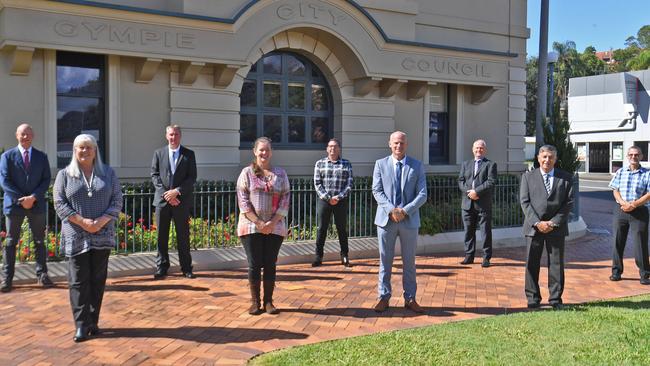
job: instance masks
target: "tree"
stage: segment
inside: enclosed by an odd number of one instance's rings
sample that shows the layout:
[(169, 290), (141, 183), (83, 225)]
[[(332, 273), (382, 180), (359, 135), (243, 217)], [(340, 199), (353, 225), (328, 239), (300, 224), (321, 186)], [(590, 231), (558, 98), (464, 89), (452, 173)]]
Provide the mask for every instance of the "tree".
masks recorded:
[(538, 57), (529, 57), (526, 63), (526, 136), (533, 136), (535, 132), (536, 109), (537, 103), (537, 73)]
[(631, 70), (645, 70), (650, 68), (650, 48), (649, 50), (645, 50), (640, 53), (636, 56), (628, 61), (626, 67)]
[(555, 146), (558, 152), (556, 166), (557, 167), (573, 175), (578, 170), (580, 163), (578, 159), (578, 151), (571, 141), (568, 132), (570, 128), (569, 122), (566, 116), (559, 113), (559, 107), (557, 107), (556, 111), (553, 115), (553, 124), (547, 117), (544, 123), (544, 138), (545, 144), (549, 144)]
[(585, 76), (597, 75), (606, 72), (606, 66), (605, 62), (599, 59), (596, 55), (596, 49), (592, 46), (588, 46), (580, 56), (580, 60), (583, 64), (583, 67), (585, 72)]
[(629, 61), (638, 55), (642, 50), (635, 45), (632, 45), (628, 47), (623, 49), (618, 49), (613, 51), (613, 57), (616, 62), (610, 65), (610, 72), (621, 72), (628, 71), (627, 66), (626, 66)]
[(650, 48), (650, 25), (645, 25), (641, 27), (637, 33), (636, 39), (638, 43), (639, 47), (647, 49)]

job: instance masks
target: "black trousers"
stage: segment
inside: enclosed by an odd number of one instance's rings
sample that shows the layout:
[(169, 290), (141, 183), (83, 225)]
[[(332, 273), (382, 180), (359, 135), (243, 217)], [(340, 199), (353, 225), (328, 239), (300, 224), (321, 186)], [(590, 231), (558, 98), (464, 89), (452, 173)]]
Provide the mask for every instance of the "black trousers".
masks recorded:
[(629, 213), (622, 211), (618, 206), (614, 208), (613, 217), (614, 246), (613, 250), (612, 273), (615, 275), (621, 275), (624, 269), (623, 265), (624, 251), (628, 235), (630, 233), (633, 242), (635, 255), (635, 260), (641, 278), (650, 276), (650, 265), (648, 255), (648, 233), (649, 217), (648, 208), (644, 206), (639, 207)]
[(349, 251), (348, 240), (347, 222), (348, 208), (348, 200), (346, 198), (339, 201), (337, 205), (332, 205), (328, 202), (318, 198), (316, 206), (318, 221), (318, 229), (316, 243), (316, 255), (322, 258), (324, 251), (324, 246), (327, 235), (327, 231), (329, 227), (331, 218), (333, 214), (340, 245), (340, 252), (341, 256), (347, 256)]
[(189, 225), (188, 221), (190, 212), (189, 207), (185, 205), (181, 205), (174, 207), (170, 205), (162, 207), (156, 207), (155, 213), (156, 215), (156, 224), (158, 229), (157, 250), (157, 255), (156, 259), (157, 269), (160, 272), (166, 273), (170, 266), (168, 250), (169, 234), (171, 221), (173, 218), (175, 226), (179, 261), (183, 273), (192, 272), (192, 260), (190, 252), (190, 246)]
[(12, 281), (14, 274), (16, 255), (16, 249), (19, 243), (21, 235), (21, 229), (23, 221), (27, 217), (34, 241), (35, 245), (36, 269), (37, 278), (43, 273), (47, 273), (46, 250), (44, 243), (45, 229), (45, 213), (37, 213), (26, 209), (24, 214), (14, 214), (6, 216), (6, 226), (8, 231), (3, 251), (3, 256), (4, 260), (3, 267), (3, 273), (6, 281)]
[(541, 257), (544, 249), (546, 247), (548, 263), (548, 272), (549, 304), (561, 304), (565, 281), (564, 268), (564, 259), (565, 237), (561, 235), (549, 235), (538, 233), (532, 237), (526, 237), (528, 253), (526, 265), (525, 280), (525, 293), (529, 304), (541, 302), (541, 295), (539, 285), (539, 274)]
[(262, 280), (262, 268), (264, 269), (263, 278), (265, 282), (269, 281), (274, 283), (276, 278), (276, 264), (280, 248), (284, 238), (278, 235), (272, 234), (267, 235), (256, 233), (254, 234), (241, 236), (240, 239), (247, 255), (248, 267), (248, 278), (250, 282), (258, 282)]
[(462, 215), (465, 231), (464, 243), (465, 255), (474, 258), (476, 247), (476, 231), (478, 225), (484, 238), (483, 249), (483, 258), (490, 260), (492, 256), (492, 215), (491, 211), (479, 209), (473, 206), (468, 210), (462, 210)]
[(98, 324), (99, 316), (105, 287), (110, 250), (90, 250), (90, 251), (68, 258), (68, 270), (69, 294), (73, 317), (76, 327), (87, 327), (93, 324)]

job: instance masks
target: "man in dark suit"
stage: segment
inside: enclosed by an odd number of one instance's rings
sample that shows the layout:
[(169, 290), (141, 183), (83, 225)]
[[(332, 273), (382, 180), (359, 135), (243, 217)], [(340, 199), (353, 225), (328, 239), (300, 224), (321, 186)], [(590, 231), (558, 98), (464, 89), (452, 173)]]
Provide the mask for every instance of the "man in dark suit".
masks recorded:
[(397, 237), (399, 237), (403, 266), (403, 273), (402, 277), (404, 302), (405, 308), (417, 313), (424, 312), (415, 299), (417, 287), (415, 258), (420, 222), (419, 208), (427, 201), (426, 179), (423, 164), (419, 161), (406, 155), (407, 145), (407, 137), (404, 132), (396, 131), (390, 135), (389, 144), (392, 154), (376, 161), (373, 172), (372, 191), (378, 206), (374, 222), (377, 226), (377, 230), (380, 258), (378, 289), (378, 302), (373, 309), (377, 312), (383, 312), (389, 308), (389, 300), (392, 294), (391, 281), (392, 268)]
[(152, 162), (151, 173), (152, 181), (155, 187), (154, 202), (156, 218), (156, 224), (158, 228), (157, 257), (156, 261), (157, 269), (153, 278), (158, 279), (165, 278), (170, 265), (168, 251), (168, 246), (170, 223), (173, 218), (175, 224), (179, 262), (184, 276), (188, 278), (195, 278), (192, 269), (192, 261), (189, 242), (189, 222), (190, 212), (193, 202), (193, 186), (197, 177), (197, 171), (194, 151), (180, 145), (181, 139), (181, 129), (177, 124), (166, 127), (166, 138), (169, 145), (155, 151)]
[(564, 287), (564, 251), (565, 237), (569, 234), (568, 227), (568, 219), (574, 201), (573, 178), (568, 172), (553, 168), (558, 157), (556, 147), (549, 145), (545, 145), (540, 148), (537, 157), (540, 167), (522, 175), (520, 190), (520, 203), (525, 216), (523, 231), (527, 241), (528, 256), (526, 264), (525, 285), (525, 292), (528, 303), (528, 308), (539, 308), (541, 301), (541, 295), (538, 283), (541, 257), (544, 247), (546, 247), (549, 269), (548, 273), (549, 301), (554, 310), (562, 309), (562, 295)]
[(35, 245), (36, 266), (37, 282), (44, 287), (50, 287), (54, 285), (48, 276), (46, 260), (47, 255), (44, 240), (47, 202), (45, 196), (49, 186), (51, 177), (49, 162), (46, 154), (31, 146), (34, 135), (32, 128), (29, 124), (23, 123), (16, 129), (17, 146), (3, 153), (0, 159), (0, 184), (4, 192), (3, 211), (6, 217), (7, 235), (3, 253), (4, 262), (3, 266), (4, 280), (0, 286), (0, 292), (9, 292), (12, 288), (16, 256), (16, 247), (19, 243), (21, 235), (21, 228), (25, 217), (27, 216)]
[(473, 263), (476, 249), (476, 229), (478, 223), (484, 238), (482, 267), (489, 267), (492, 254), (492, 200), (493, 190), (497, 180), (497, 164), (484, 157), (487, 151), (485, 140), (479, 139), (474, 142), (472, 148), (474, 159), (466, 161), (462, 164), (458, 180), (459, 189), (464, 193), (461, 206), (465, 232), (464, 246), (465, 256), (461, 264), (465, 265)]

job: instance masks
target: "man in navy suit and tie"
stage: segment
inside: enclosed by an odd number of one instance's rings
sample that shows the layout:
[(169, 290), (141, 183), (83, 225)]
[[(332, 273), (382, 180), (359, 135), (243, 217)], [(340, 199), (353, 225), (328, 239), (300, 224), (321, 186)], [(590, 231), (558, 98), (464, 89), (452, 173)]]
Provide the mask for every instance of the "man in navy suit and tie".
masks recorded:
[(4, 247), (3, 256), (4, 261), (3, 265), (4, 279), (0, 287), (0, 292), (10, 292), (12, 288), (16, 256), (16, 248), (20, 241), (22, 223), (27, 216), (35, 245), (36, 266), (37, 282), (44, 287), (50, 287), (54, 285), (47, 274), (46, 251), (44, 240), (47, 202), (45, 196), (49, 186), (51, 177), (49, 162), (46, 154), (32, 147), (32, 143), (34, 135), (32, 128), (29, 124), (23, 123), (16, 129), (17, 146), (3, 153), (0, 159), (0, 184), (4, 192), (3, 211), (6, 217), (7, 236)]
[(568, 225), (568, 220), (574, 200), (573, 185), (573, 178), (571, 174), (554, 167), (557, 160), (557, 149), (551, 145), (543, 145), (539, 150), (537, 157), (540, 167), (522, 175), (520, 190), (520, 201), (524, 216), (523, 232), (527, 242), (528, 255), (526, 263), (525, 282), (525, 292), (528, 303), (528, 308), (534, 309), (540, 307), (541, 297), (540, 289), (538, 284), (541, 258), (544, 248), (546, 248), (548, 260), (548, 271), (549, 303), (555, 311), (563, 309), (562, 298), (565, 280), (564, 273), (564, 255), (565, 237), (569, 234)]
[(169, 145), (155, 151), (152, 162), (151, 173), (152, 181), (155, 187), (154, 200), (156, 223), (158, 229), (157, 256), (156, 262), (157, 268), (153, 279), (164, 279), (170, 266), (168, 251), (168, 245), (170, 225), (172, 218), (175, 225), (179, 260), (183, 276), (187, 278), (195, 278), (192, 269), (192, 260), (190, 252), (189, 223), (190, 212), (193, 202), (193, 187), (197, 177), (197, 170), (194, 152), (181, 145), (181, 128), (177, 125), (166, 126), (166, 138)]
[(390, 156), (377, 160), (374, 167), (372, 189), (374, 197), (378, 204), (375, 222), (377, 229), (380, 257), (378, 292), (379, 301), (373, 309), (377, 312), (384, 312), (389, 306), (389, 300), (391, 296), (391, 276), (397, 236), (399, 236), (403, 267), (403, 294), (405, 301), (405, 307), (417, 313), (422, 313), (423, 309), (416, 302), (416, 292), (417, 288), (415, 258), (420, 220), (419, 209), (427, 200), (426, 180), (423, 166), (421, 162), (406, 155), (407, 145), (407, 137), (404, 132), (396, 131), (390, 135), (389, 146), (392, 152)]
[(476, 249), (476, 227), (480, 226), (484, 239), (482, 267), (489, 267), (492, 254), (492, 198), (494, 187), (497, 181), (497, 165), (485, 157), (487, 150), (485, 140), (479, 139), (474, 142), (472, 148), (474, 158), (466, 161), (462, 164), (458, 180), (459, 189), (463, 192), (462, 206), (462, 215), (465, 228), (465, 237), (464, 241), (465, 257), (459, 264), (467, 265), (473, 263)]

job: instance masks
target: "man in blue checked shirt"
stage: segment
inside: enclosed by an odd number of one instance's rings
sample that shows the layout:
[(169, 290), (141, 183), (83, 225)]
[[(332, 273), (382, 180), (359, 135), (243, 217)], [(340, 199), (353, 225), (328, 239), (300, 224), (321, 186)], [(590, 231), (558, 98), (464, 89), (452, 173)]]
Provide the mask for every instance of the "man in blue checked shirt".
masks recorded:
[(644, 285), (650, 285), (650, 265), (648, 255), (648, 236), (649, 214), (647, 203), (650, 199), (650, 171), (640, 165), (643, 155), (641, 149), (635, 145), (626, 150), (629, 165), (618, 170), (608, 186), (613, 189), (613, 194), (617, 204), (613, 213), (614, 219), (613, 223), (614, 239), (612, 275), (608, 278), (612, 281), (620, 281), (623, 270), (623, 256), (627, 238), (630, 231), (635, 248), (635, 259), (640, 275), (640, 283)]
[(327, 156), (317, 161), (314, 170), (314, 183), (318, 197), (317, 203), (318, 229), (316, 244), (316, 256), (312, 266), (316, 267), (322, 265), (324, 246), (331, 217), (333, 213), (340, 244), (341, 263), (346, 267), (352, 267), (348, 255), (348, 232), (346, 227), (348, 208), (348, 198), (353, 182), (353, 174), (351, 165), (349, 161), (341, 158), (341, 147), (339, 139), (331, 138), (327, 145)]

